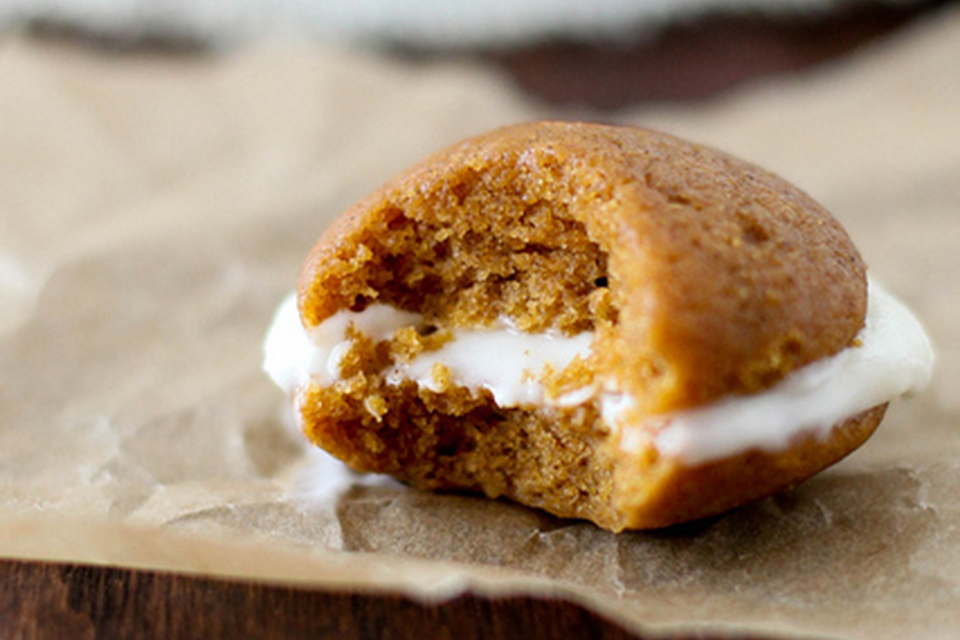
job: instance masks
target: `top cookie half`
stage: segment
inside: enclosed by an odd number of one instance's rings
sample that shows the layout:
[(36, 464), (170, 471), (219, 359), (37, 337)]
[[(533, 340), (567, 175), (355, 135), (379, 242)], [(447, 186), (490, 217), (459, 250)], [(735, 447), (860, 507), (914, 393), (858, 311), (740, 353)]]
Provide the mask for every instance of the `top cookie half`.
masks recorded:
[(847, 348), (864, 324), (867, 296), (865, 266), (843, 228), (809, 196), (773, 174), (711, 149), (644, 129), (575, 123), (539, 122), (505, 128), (459, 143), (426, 159), (355, 205), (322, 236), (302, 270), (298, 295), (301, 318), (308, 329), (342, 309), (361, 310), (375, 301), (421, 314), (438, 327), (485, 326), (505, 318), (524, 331), (594, 332), (589, 372), (633, 397), (641, 414), (657, 414), (703, 405), (727, 394), (750, 393), (769, 387), (792, 370)]

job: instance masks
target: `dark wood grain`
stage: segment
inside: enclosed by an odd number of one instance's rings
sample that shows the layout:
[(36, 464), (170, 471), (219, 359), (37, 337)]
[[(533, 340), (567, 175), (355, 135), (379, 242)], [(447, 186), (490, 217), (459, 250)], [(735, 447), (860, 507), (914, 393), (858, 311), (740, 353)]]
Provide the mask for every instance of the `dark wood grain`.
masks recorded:
[(494, 600), (468, 595), (438, 605), (426, 605), (401, 597), (343, 593), (178, 575), (161, 572), (37, 562), (0, 561), (0, 637), (42, 639), (83, 638), (311, 638), (424, 640), (428, 639), (537, 638), (593, 638), (614, 640), (638, 638), (618, 626), (570, 602), (521, 597)]
[(753, 12), (731, 12), (706, 15), (630, 41), (582, 43), (551, 42), (507, 51), (492, 52), (486, 57), (506, 70), (524, 91), (547, 103), (611, 109), (653, 102), (679, 102), (705, 99), (724, 93), (741, 84), (767, 77), (789, 75), (827, 63), (879, 42), (919, 18), (933, 14), (952, 0), (920, 0), (908, 3), (858, 2), (837, 11), (812, 11), (805, 16), (779, 17)]

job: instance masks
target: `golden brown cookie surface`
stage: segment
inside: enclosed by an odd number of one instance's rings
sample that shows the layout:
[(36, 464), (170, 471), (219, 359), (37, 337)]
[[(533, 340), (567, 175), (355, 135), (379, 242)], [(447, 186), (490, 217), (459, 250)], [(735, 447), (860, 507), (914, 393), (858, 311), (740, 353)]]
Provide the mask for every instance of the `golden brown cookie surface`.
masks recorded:
[[(386, 380), (391, 363), (432, 349), (453, 328), (491, 326), (506, 317), (523, 332), (593, 333), (590, 356), (543, 380), (551, 398), (591, 385), (611, 385), (635, 399), (634, 418), (702, 406), (730, 394), (758, 393), (792, 371), (848, 347), (864, 324), (867, 297), (864, 265), (838, 222), (808, 197), (776, 176), (712, 150), (643, 129), (567, 123), (534, 123), (502, 129), (452, 146), (407, 171), (350, 209), (319, 241), (302, 271), (298, 299), (305, 326), (313, 327), (342, 310), (384, 304), (422, 315), (434, 337), (411, 332), (382, 343), (356, 335), (334, 385), (313, 384), (298, 396), (305, 429), (311, 439), (358, 469), (387, 472), (425, 488), (464, 488), (507, 497), (565, 516), (586, 517), (610, 529), (656, 526), (707, 515), (768, 494), (810, 475), (857, 447), (877, 425), (883, 411), (865, 412), (824, 440), (810, 439), (785, 452), (751, 453), (694, 467), (658, 459), (655, 449), (625, 455), (596, 401), (572, 407), (499, 407), (489, 392), (452, 385), (437, 391)], [(724, 488), (724, 496), (695, 488), (699, 485)], [(753, 472), (737, 471), (748, 458)]]

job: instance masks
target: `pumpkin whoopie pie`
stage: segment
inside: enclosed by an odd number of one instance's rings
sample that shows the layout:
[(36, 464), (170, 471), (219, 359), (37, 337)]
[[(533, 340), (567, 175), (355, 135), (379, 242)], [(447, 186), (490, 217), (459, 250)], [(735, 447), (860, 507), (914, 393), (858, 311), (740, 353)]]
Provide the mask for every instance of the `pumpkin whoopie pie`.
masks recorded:
[(868, 279), (863, 261), (843, 228), (809, 196), (771, 173), (711, 149), (646, 129), (579, 123), (539, 122), (504, 128), (454, 145), (413, 167), (355, 205), (323, 234), (303, 267), (297, 295), (282, 307), (267, 339), (266, 370), (291, 394), (306, 437), (356, 470), (390, 474), (418, 488), (472, 490), (540, 508), (559, 516), (588, 519), (609, 530), (661, 527), (718, 513), (793, 485), (841, 459), (864, 442), (881, 421), (888, 400), (925, 384), (933, 356), (921, 327), (906, 309)]

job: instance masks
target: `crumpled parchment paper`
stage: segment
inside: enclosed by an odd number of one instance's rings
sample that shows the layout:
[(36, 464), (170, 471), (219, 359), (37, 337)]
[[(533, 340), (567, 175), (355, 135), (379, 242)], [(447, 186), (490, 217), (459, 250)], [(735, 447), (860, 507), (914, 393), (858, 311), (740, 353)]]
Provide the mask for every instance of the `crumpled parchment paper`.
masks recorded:
[(846, 225), (874, 273), (923, 317), (938, 350), (938, 370), (928, 391), (894, 405), (876, 436), (851, 458), (799, 487), (722, 517), (665, 531), (614, 535), (582, 522), (564, 521), (520, 506), (463, 495), (430, 495), (381, 478), (355, 476), (304, 444), (291, 428), (289, 402), (260, 371), (261, 341), (275, 307), (295, 283), (301, 262), (323, 228), (348, 205), (402, 168), (442, 145), (502, 124), (542, 117), (592, 118), (591, 112), (551, 112), (522, 98), (503, 76), (465, 62), (411, 63), (293, 43), (274, 43), (213, 56), (118, 55), (8, 36), (0, 42), (0, 555), (152, 567), (344, 588), (394, 589), (429, 598), (462, 592), (551, 594), (575, 599), (635, 629), (678, 631), (703, 628), (773, 634), (862, 638), (946, 638), (960, 635), (960, 253), (960, 12), (953, 8), (885, 44), (834, 66), (747, 88), (705, 105), (620, 112), (613, 119), (662, 129), (721, 148), (781, 173), (825, 204)]

